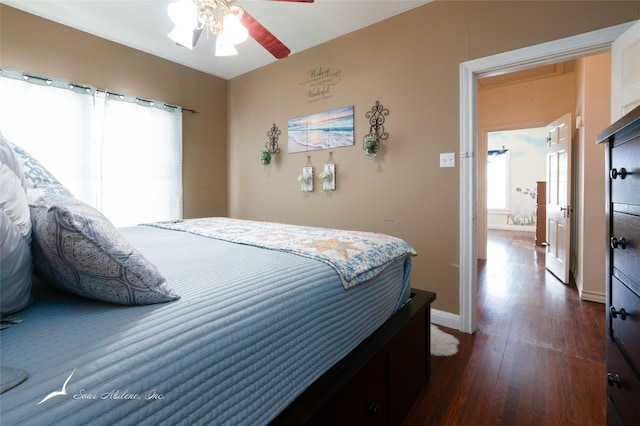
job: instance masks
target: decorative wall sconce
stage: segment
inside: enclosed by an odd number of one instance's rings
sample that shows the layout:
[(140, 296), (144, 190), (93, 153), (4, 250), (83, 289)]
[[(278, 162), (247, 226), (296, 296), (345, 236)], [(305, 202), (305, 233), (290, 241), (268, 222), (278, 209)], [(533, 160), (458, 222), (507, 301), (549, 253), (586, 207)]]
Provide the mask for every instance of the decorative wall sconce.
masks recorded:
[(363, 148), (372, 162), (380, 147), (380, 143), (388, 138), (388, 133), (386, 132), (384, 127), (385, 117), (389, 115), (389, 110), (385, 108), (377, 100), (375, 104), (365, 115), (369, 122), (370, 126), (369, 133), (364, 136), (363, 141)]
[(301, 191), (306, 192), (313, 192), (313, 168), (310, 161), (310, 156), (307, 156), (307, 164), (302, 170), (302, 174), (298, 175), (297, 179), (301, 185)]
[(280, 153), (280, 149), (278, 146), (278, 142), (281, 132), (278, 128), (274, 123), (272, 128), (267, 132), (268, 140), (265, 144), (265, 148), (261, 149), (261, 162), (264, 166), (268, 166), (271, 162), (272, 156)]
[(317, 176), (322, 180), (323, 184), (323, 190), (326, 191), (336, 190), (336, 184), (335, 165), (333, 161), (333, 152), (330, 152), (328, 163), (324, 165), (324, 170)]

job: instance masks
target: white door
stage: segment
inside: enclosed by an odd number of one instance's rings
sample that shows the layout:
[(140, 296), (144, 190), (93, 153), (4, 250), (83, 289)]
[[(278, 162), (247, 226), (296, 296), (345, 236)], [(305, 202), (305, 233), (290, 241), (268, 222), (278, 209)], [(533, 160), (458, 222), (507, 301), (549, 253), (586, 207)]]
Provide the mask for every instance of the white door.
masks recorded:
[(640, 104), (640, 22), (637, 22), (614, 41), (612, 45), (611, 104), (611, 122), (614, 122)]
[(572, 114), (568, 113), (547, 126), (548, 135), (547, 144), (547, 177), (546, 212), (547, 216), (546, 231), (546, 268), (564, 283), (569, 283), (570, 236), (571, 208), (570, 204), (571, 196), (571, 146), (572, 130), (571, 124)]

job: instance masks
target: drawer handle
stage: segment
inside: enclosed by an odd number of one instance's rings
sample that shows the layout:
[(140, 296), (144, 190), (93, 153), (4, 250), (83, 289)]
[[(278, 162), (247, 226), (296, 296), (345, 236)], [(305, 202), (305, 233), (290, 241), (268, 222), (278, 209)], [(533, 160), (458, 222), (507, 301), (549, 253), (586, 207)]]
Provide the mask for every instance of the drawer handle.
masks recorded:
[(616, 168), (613, 168), (610, 172), (610, 177), (613, 179), (617, 179), (617, 178), (619, 175), (621, 179), (625, 179), (627, 175), (631, 174), (625, 168), (621, 168), (619, 172)]
[(626, 318), (627, 314), (624, 308), (619, 309), (621, 310), (616, 310), (614, 306), (610, 306), (610, 311), (612, 318), (616, 319), (618, 314), (619, 315), (620, 315), (622, 321), (624, 321)]
[(612, 237), (610, 241), (611, 246), (613, 249), (617, 249), (619, 245), (624, 251), (628, 245), (628, 243), (624, 237), (620, 237), (620, 239), (615, 238), (617, 237)]
[(377, 415), (379, 411), (379, 405), (374, 402), (369, 402), (368, 406), (367, 407), (367, 412), (372, 415)]
[(616, 385), (619, 389), (622, 388), (622, 381), (619, 375), (617, 374), (613, 375), (612, 373), (607, 373), (607, 381), (609, 386), (613, 386)]

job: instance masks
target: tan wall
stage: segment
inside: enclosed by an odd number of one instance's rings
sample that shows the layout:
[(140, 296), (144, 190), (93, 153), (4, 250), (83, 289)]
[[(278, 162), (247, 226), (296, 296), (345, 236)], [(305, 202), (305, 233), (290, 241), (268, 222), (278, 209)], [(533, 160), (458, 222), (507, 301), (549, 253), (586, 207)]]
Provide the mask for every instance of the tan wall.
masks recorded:
[[(594, 30), (640, 18), (640, 4), (629, 2), (484, 2), (437, 1), (231, 80), (229, 102), (230, 124), (229, 157), (230, 215), (235, 217), (357, 229), (388, 233), (406, 239), (418, 252), (412, 275), (414, 287), (432, 290), (438, 293), (434, 308), (459, 314), (459, 168), (441, 169), (438, 165), (440, 152), (459, 152), (459, 66), (461, 62)], [(306, 154), (287, 154), (286, 149), (287, 119), (346, 105), (355, 105), (356, 146), (333, 150), (337, 171), (337, 191), (328, 194), (318, 190), (310, 194), (300, 192), (296, 178), (307, 161)], [(377, 99), (391, 111), (386, 123), (390, 135), (375, 163), (369, 165), (360, 141), (368, 129), (364, 115)], [(341, 73), (341, 82), (330, 87), (329, 98), (310, 104), (305, 96), (309, 71), (320, 67)], [(259, 165), (259, 150), (266, 140), (266, 133), (274, 122), (283, 132), (281, 144), (284, 149), (267, 172)], [(320, 168), (328, 158), (328, 151), (315, 151), (310, 154), (313, 167)]]
[(5, 5), (0, 5), (0, 65), (42, 75), (66, 79), (107, 89), (162, 101), (197, 110), (199, 114), (183, 113), (183, 160), (184, 216), (189, 217), (227, 215), (227, 81), (168, 61), (23, 12)]
[(493, 88), (478, 91), (478, 126), (480, 134), (486, 131), (518, 129), (524, 126), (529, 127), (543, 127), (568, 112), (574, 113), (576, 96), (575, 72), (564, 74), (540, 79), (528, 82)]

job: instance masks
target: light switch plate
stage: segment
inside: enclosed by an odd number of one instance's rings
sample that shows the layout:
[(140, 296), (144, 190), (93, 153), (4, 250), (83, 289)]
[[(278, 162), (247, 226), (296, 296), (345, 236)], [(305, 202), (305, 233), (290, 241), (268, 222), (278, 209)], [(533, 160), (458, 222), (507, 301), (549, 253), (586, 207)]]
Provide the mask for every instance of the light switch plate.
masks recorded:
[(455, 167), (455, 153), (441, 153), (440, 156), (440, 166), (441, 168), (450, 167)]

